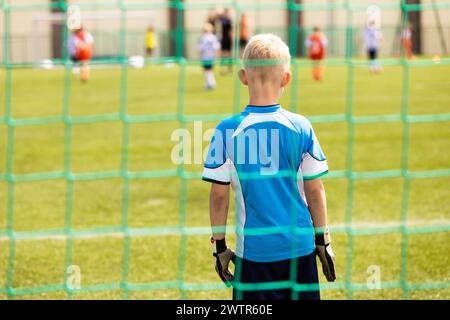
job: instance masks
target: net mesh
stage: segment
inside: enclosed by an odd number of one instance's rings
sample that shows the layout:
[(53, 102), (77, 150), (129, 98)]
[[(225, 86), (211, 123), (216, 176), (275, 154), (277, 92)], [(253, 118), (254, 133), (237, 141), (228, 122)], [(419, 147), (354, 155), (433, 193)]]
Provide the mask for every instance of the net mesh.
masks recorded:
[[(62, 84), (62, 109), (56, 115), (32, 117), (15, 117), (13, 107), (15, 72), (35, 66), (35, 62), (13, 62), (10, 56), (10, 39), (11, 15), (17, 12), (57, 9), (65, 14), (68, 6), (65, 1), (37, 4), (26, 4), (1, 1), (1, 15), (3, 19), (3, 55), (2, 64), (4, 113), (0, 114), (0, 122), (4, 127), (5, 152), (0, 156), (4, 158), (5, 170), (0, 170), (0, 182), (5, 183), (4, 195), (6, 218), (5, 228), (0, 228), (0, 238), (4, 244), (1, 248), (6, 261), (2, 276), (5, 280), (0, 288), (0, 296), (12, 298), (28, 295), (62, 292), (70, 299), (74, 293), (92, 293), (119, 290), (122, 298), (129, 298), (132, 292), (167, 289), (179, 291), (181, 298), (189, 297), (189, 292), (225, 289), (220, 282), (190, 282), (186, 280), (186, 262), (190, 259), (189, 236), (202, 236), (205, 242), (211, 231), (209, 226), (192, 226), (187, 220), (189, 207), (188, 182), (201, 179), (201, 171), (188, 168), (182, 164), (176, 168), (152, 170), (130, 170), (130, 138), (132, 125), (177, 122), (179, 128), (188, 128), (194, 121), (215, 122), (241, 110), (241, 88), (238, 78), (234, 77), (231, 86), (234, 90), (228, 113), (212, 114), (188, 114), (185, 109), (186, 95), (189, 89), (187, 68), (201, 64), (197, 60), (183, 58), (186, 35), (181, 23), (186, 11), (212, 8), (212, 3), (195, 3), (178, 1), (129, 3), (123, 0), (102, 4), (102, 9), (120, 10), (119, 55), (92, 60), (94, 66), (115, 66), (119, 68), (120, 83), (118, 97), (118, 112), (83, 115), (74, 115), (71, 111), (71, 97), (73, 84), (72, 65), (63, 46), (63, 58), (51, 60), (54, 65), (63, 68)], [(346, 236), (345, 249), (339, 259), (344, 266), (342, 276), (336, 283), (320, 283), (320, 289), (327, 291), (343, 291), (346, 298), (353, 298), (355, 292), (369, 290), (367, 284), (353, 281), (353, 262), (357, 245), (355, 240), (358, 236), (400, 234), (400, 264), (391, 268), (399, 268), (400, 279), (380, 282), (380, 289), (401, 289), (401, 298), (409, 298), (410, 290), (436, 290), (449, 288), (448, 274), (435, 281), (411, 282), (408, 276), (408, 260), (410, 256), (408, 241), (411, 235), (443, 233), (448, 240), (449, 222), (419, 226), (407, 224), (412, 183), (416, 180), (450, 177), (450, 167), (434, 170), (410, 171), (409, 166), (411, 125), (431, 122), (440, 127), (450, 120), (450, 113), (422, 114), (411, 114), (409, 110), (410, 100), (411, 70), (426, 67), (440, 68), (450, 64), (450, 58), (440, 58), (439, 65), (429, 59), (386, 58), (381, 61), (382, 66), (396, 66), (401, 68), (401, 111), (394, 114), (360, 115), (354, 113), (355, 71), (368, 65), (366, 61), (354, 57), (355, 31), (352, 20), (353, 16), (366, 11), (366, 6), (347, 1), (312, 4), (299, 4), (294, 1), (284, 3), (246, 4), (233, 1), (223, 4), (233, 8), (238, 18), (240, 12), (254, 10), (284, 10), (290, 12), (290, 24), (284, 37), (288, 36), (293, 57), (297, 55), (298, 42), (302, 39), (299, 34), (306, 31), (298, 27), (298, 13), (307, 11), (338, 10), (345, 12), (347, 25), (343, 30), (344, 57), (326, 59), (326, 66), (345, 68), (345, 112), (339, 114), (313, 115), (308, 117), (313, 124), (346, 124), (346, 152), (345, 169), (330, 171), (325, 180), (342, 179), (347, 180), (346, 199), (339, 199), (345, 206), (344, 224), (331, 226), (332, 234)], [(151, 114), (134, 114), (129, 111), (132, 107), (128, 101), (130, 70), (126, 49), (127, 37), (127, 12), (135, 10), (159, 10), (169, 8), (175, 12), (178, 22), (175, 29), (167, 35), (175, 45), (175, 55), (146, 59), (146, 64), (153, 65), (175, 64), (176, 76), (176, 109), (173, 113)], [(68, 283), (70, 275), (67, 271), (74, 263), (74, 242), (77, 238), (113, 235), (120, 237), (120, 269), (114, 269), (117, 274), (115, 282), (86, 284), (74, 290)], [(158, 179), (176, 179), (178, 183), (178, 223), (161, 226), (132, 227), (129, 222), (131, 184), (136, 181), (152, 181)], [(82, 173), (73, 171), (73, 162), (74, 126), (109, 122), (119, 123), (120, 155), (119, 166), (112, 170), (94, 170)], [(15, 147), (18, 131), (25, 127), (42, 127), (62, 124), (64, 129), (62, 154), (64, 166), (62, 171), (18, 173), (14, 170)], [(65, 182), (59, 186), (64, 203), (64, 227), (34, 230), (18, 231), (14, 223), (22, 184), (52, 180)], [(356, 227), (353, 223), (354, 195), (358, 182), (379, 179), (396, 179), (401, 179), (400, 220), (394, 225)], [(355, 171), (356, 130), (360, 124), (384, 124), (401, 123), (401, 132), (398, 141), (401, 145), (401, 167), (397, 169)], [(78, 182), (102, 181), (109, 179), (120, 181), (120, 187), (115, 190), (120, 201), (120, 222), (114, 226), (103, 226), (81, 229), (74, 227), (74, 190)], [(61, 253), (64, 267), (60, 274), (64, 275), (60, 282), (26, 286), (15, 286), (15, 276), (25, 270), (17, 270), (18, 249), (22, 240), (35, 241), (45, 237), (52, 238), (62, 237), (66, 240)], [(132, 242), (135, 237), (177, 235), (175, 239), (177, 271), (164, 281), (131, 281), (129, 277), (132, 253)], [(409, 4), (401, 1), (380, 5), (381, 10), (398, 10), (401, 14), (400, 28), (406, 28), (408, 13), (416, 11), (450, 9), (450, 3)], [(302, 59), (293, 59), (291, 67), (293, 72), (293, 89), (289, 92), (292, 111), (301, 113), (299, 71), (310, 67), (310, 63)], [(237, 288), (246, 289), (293, 288), (294, 292), (315, 289), (315, 286), (301, 285), (291, 281), (257, 284), (235, 284)], [(240, 67), (239, 53), (235, 46), (232, 64)], [(100, 9), (88, 3), (80, 3), (82, 9)], [(65, 44), (68, 32), (65, 28), (60, 40)], [(239, 23), (235, 22), (236, 34), (239, 34)], [(267, 229), (257, 230), (262, 233), (274, 232)], [(242, 232), (229, 226), (228, 230)]]

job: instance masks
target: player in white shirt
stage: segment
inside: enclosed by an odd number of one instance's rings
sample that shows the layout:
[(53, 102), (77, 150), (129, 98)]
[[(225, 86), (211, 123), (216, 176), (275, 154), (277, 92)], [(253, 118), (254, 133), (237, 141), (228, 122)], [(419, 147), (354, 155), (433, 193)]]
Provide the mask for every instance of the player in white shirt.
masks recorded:
[(378, 61), (378, 55), (379, 49), (382, 39), (382, 35), (381, 31), (377, 27), (374, 21), (370, 21), (364, 32), (364, 39), (366, 47), (369, 60), (369, 70), (372, 72), (377, 73), (381, 71), (381, 67)]
[(200, 56), (204, 70), (205, 80), (205, 88), (209, 90), (210, 89), (215, 89), (216, 83), (213, 71), (214, 61), (218, 52), (220, 48), (220, 44), (217, 38), (213, 33), (213, 27), (210, 23), (206, 23), (204, 27), (204, 32), (198, 42), (198, 49), (200, 53)]

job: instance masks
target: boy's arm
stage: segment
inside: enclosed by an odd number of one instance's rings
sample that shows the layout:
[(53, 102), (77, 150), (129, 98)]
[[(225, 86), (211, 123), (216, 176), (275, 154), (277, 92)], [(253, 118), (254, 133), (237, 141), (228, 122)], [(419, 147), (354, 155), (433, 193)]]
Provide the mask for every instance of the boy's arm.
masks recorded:
[(230, 287), (230, 283), (235, 279), (229, 268), (230, 261), (234, 262), (235, 253), (227, 247), (225, 239), (225, 229), (227, 221), (229, 202), (229, 185), (227, 185), (212, 183), (210, 195), (210, 216), (212, 231), (211, 243), (213, 251), (213, 255), (215, 258), (215, 269), (219, 276), (226, 285)]
[(211, 185), (210, 198), (209, 202), (210, 206), (210, 216), (211, 226), (213, 230), (213, 240), (220, 240), (225, 238), (225, 229), (227, 221), (228, 210), (229, 204), (229, 185), (221, 185), (223, 184), (212, 183)]
[(314, 227), (316, 228), (320, 228), (322, 231), (326, 229), (327, 225), (327, 216), (326, 199), (325, 190), (322, 183), (321, 179), (314, 179), (312, 180), (305, 180), (304, 182), (305, 194)]
[(326, 197), (324, 188), (321, 179), (304, 180), (305, 195), (315, 230), (315, 235), (316, 251), (322, 265), (323, 272), (329, 282), (336, 280), (334, 264), (334, 254), (331, 247), (331, 240), (329, 231), (327, 227), (327, 218)]

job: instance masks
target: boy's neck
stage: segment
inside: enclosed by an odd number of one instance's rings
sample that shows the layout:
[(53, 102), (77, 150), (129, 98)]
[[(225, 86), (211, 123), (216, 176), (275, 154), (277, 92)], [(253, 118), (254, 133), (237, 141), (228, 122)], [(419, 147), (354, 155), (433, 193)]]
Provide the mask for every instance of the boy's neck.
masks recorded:
[(278, 90), (274, 90), (270, 88), (263, 88), (266, 90), (262, 90), (258, 89), (249, 87), (249, 105), (256, 106), (265, 106), (274, 105), (278, 104), (279, 96), (280, 98), (280, 93)]

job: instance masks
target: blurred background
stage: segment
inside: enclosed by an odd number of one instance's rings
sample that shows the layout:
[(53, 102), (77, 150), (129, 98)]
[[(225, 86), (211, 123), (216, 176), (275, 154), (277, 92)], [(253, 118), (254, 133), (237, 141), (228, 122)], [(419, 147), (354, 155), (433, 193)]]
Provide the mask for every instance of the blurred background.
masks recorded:
[[(186, 9), (180, 14), (176, 8), (177, 1), (158, 1), (129, 0), (123, 2), (125, 10), (121, 10), (120, 1), (65, 1), (66, 5), (77, 4), (82, 10), (83, 25), (95, 36), (95, 58), (120, 56), (122, 49), (127, 56), (145, 55), (145, 38), (147, 29), (150, 25), (154, 26), (158, 45), (155, 51), (156, 56), (176, 56), (176, 37), (178, 32), (183, 32), (183, 56), (189, 59), (197, 59), (196, 44), (208, 15), (213, 11), (221, 12), (225, 7), (237, 6), (247, 14), (252, 33), (274, 32), (288, 42), (293, 24), (297, 29), (298, 47), (296, 51), (299, 55), (306, 55), (304, 41), (315, 25), (319, 24), (330, 40), (328, 55), (334, 57), (343, 57), (346, 53), (346, 40), (349, 18), (352, 31), (352, 55), (364, 55), (365, 49), (361, 36), (367, 22), (366, 8), (374, 3), (368, 0), (343, 1), (335, 0), (309, 0), (297, 1), (275, 0), (271, 1), (259, 0), (223, 1), (216, 2), (197, 0), (180, 1)], [(2, 33), (1, 47), (4, 36), (8, 37), (10, 62), (29, 62), (61, 57), (61, 41), (65, 23), (64, 6), (58, 6), (58, 1), (28, 0), (4, 1), (17, 5), (18, 11), (14, 10), (10, 15), (10, 26), (7, 34)], [(435, 6), (443, 1), (421, 0), (423, 1), (408, 1), (404, 3), (426, 5), (426, 10), (408, 12), (409, 20), (413, 25), (414, 51), (418, 54), (432, 55), (447, 53), (450, 34), (449, 9)], [(399, 0), (376, 2), (382, 9), (382, 25), (385, 42), (381, 51), (383, 55), (394, 56), (400, 52), (399, 37), (402, 26), (402, 13)], [(308, 10), (291, 13), (287, 8), (289, 3), (302, 5)], [(126, 31), (125, 48), (121, 47), (121, 31), (122, 26)], [(239, 17), (239, 13), (232, 9), (232, 20), (235, 24)], [(347, 9), (348, 3), (359, 11), (352, 12), (350, 17)], [(48, 5), (49, 1), (55, 4), (51, 9)]]

